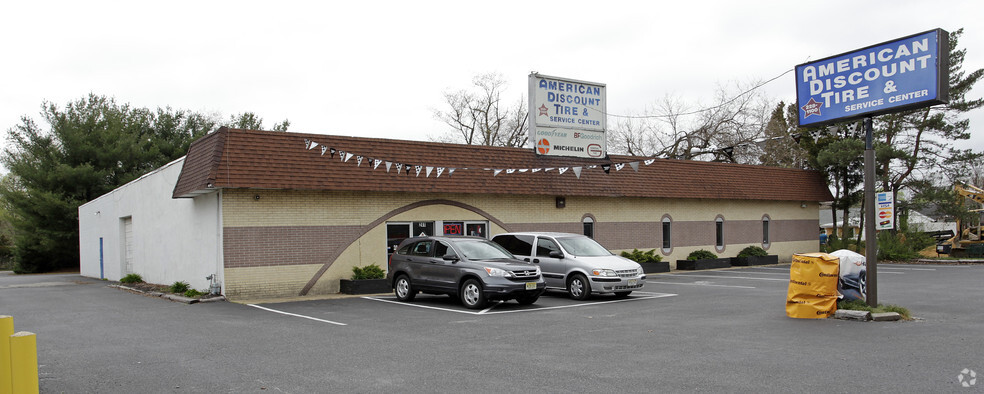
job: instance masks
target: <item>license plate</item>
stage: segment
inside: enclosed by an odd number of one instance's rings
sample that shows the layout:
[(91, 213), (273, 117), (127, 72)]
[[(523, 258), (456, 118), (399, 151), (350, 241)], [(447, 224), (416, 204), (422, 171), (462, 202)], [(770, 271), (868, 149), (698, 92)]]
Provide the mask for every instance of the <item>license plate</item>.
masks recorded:
[(526, 285), (526, 290), (536, 290), (537, 288), (537, 283), (535, 282), (528, 282), (524, 285)]
[(628, 282), (628, 286), (632, 287), (637, 285), (637, 279), (629, 279)]

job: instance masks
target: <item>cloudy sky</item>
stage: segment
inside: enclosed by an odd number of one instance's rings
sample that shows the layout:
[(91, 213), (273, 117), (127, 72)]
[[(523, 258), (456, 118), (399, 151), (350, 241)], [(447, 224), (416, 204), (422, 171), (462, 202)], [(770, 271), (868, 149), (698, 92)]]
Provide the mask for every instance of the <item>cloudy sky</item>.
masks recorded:
[[(969, 49), (964, 70), (984, 69), (984, 1), (685, 1), (681, 2), (603, 1), (511, 1), (489, 2), (449, 1), (320, 2), (284, 1), (169, 1), (165, 2), (41, 1), (6, 2), (0, 20), (0, 130), (7, 131), (25, 115), (40, 120), (39, 109), (44, 100), (62, 105), (91, 93), (115, 97), (118, 102), (149, 108), (164, 107), (230, 115), (250, 110), (263, 117), (267, 126), (288, 118), (293, 132), (425, 140), (449, 130), (432, 116), (435, 109), (443, 109), (443, 92), (468, 87), (474, 75), (499, 72), (508, 82), (507, 101), (518, 100), (526, 93), (527, 76), (533, 72), (606, 84), (610, 114), (638, 114), (668, 94), (693, 103), (711, 103), (718, 85), (768, 80), (792, 69), (795, 65), (936, 28), (965, 30), (959, 46)], [(793, 72), (762, 87), (768, 97), (789, 102), (796, 100)], [(984, 151), (984, 109), (972, 113), (973, 146)], [(983, 82), (971, 96), (984, 96)]]

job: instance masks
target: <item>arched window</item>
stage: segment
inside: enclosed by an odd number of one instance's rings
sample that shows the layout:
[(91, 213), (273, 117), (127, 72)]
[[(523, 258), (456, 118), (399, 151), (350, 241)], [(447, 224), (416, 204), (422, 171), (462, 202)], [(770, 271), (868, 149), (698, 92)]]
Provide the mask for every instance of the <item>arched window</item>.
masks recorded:
[(719, 214), (715, 221), (715, 248), (718, 252), (722, 252), (725, 248), (724, 233), (724, 218)]
[(672, 239), (671, 234), (672, 222), (672, 218), (668, 215), (664, 215), (661, 220), (662, 228), (662, 245), (661, 247), (663, 254), (667, 254), (671, 253), (672, 249)]
[(594, 219), (590, 216), (585, 216), (582, 220), (583, 230), (583, 234), (589, 238), (593, 238), (594, 228)]

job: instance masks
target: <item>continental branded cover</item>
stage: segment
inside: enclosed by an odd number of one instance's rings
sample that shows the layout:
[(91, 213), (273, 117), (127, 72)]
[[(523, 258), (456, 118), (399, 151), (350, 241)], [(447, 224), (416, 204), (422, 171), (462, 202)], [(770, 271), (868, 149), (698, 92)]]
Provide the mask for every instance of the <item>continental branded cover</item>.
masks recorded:
[(827, 318), (836, 312), (838, 296), (837, 289), (839, 274), (839, 257), (824, 253), (793, 254), (786, 306), (787, 317), (796, 318), (808, 318), (812, 319)]

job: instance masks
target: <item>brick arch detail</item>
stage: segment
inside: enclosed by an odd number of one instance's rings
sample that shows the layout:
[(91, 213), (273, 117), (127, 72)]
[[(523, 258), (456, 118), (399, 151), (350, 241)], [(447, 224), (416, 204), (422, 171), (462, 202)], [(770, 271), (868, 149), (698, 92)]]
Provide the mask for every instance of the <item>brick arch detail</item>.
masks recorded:
[(441, 199), (434, 199), (415, 202), (393, 210), (381, 216), (372, 222), (362, 227), (358, 233), (354, 235), (349, 239), (343, 241), (346, 247), (340, 247), (333, 253), (327, 257), (327, 261), (313, 276), (300, 292), (298, 296), (303, 296), (307, 294), (341, 254), (350, 246), (367, 233), (387, 220), (399, 214), (421, 207), (433, 205), (448, 205), (464, 209), (475, 213), (487, 219), (507, 231), (510, 231), (508, 226), (500, 220), (483, 210), (471, 205), (456, 201)]

